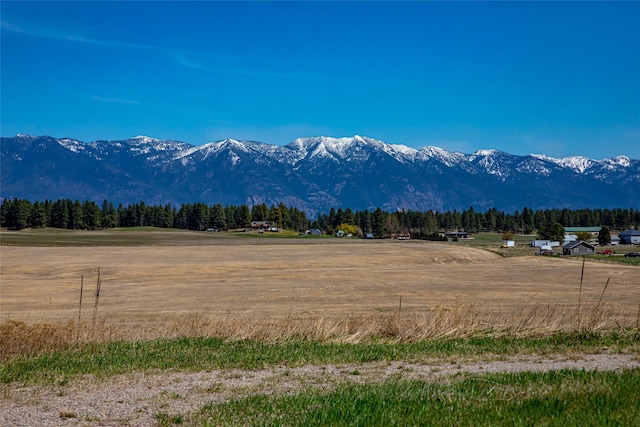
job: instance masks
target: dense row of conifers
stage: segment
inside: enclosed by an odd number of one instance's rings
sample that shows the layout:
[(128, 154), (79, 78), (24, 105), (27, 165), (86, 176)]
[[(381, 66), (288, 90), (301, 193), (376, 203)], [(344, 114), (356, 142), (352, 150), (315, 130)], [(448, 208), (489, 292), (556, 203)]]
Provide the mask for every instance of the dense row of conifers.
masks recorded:
[(252, 221), (270, 221), (272, 226), (301, 232), (316, 228), (328, 234), (332, 234), (345, 224), (357, 227), (363, 233), (371, 233), (377, 238), (393, 232), (410, 232), (414, 238), (427, 238), (443, 230), (488, 231), (508, 231), (529, 233), (557, 222), (566, 227), (591, 226), (605, 226), (611, 229), (625, 229), (640, 226), (640, 210), (620, 208), (610, 209), (544, 209), (534, 210), (527, 207), (509, 214), (494, 208), (483, 212), (476, 212), (471, 206), (468, 210), (440, 212), (428, 211), (424, 212), (414, 211), (383, 212), (380, 208), (374, 210), (354, 211), (349, 208), (333, 209), (311, 221), (302, 210), (282, 204), (269, 206), (265, 204), (232, 206), (198, 204), (185, 204), (178, 207), (170, 205), (147, 205), (143, 202), (124, 206), (104, 200), (100, 206), (96, 202), (65, 199), (54, 201), (34, 202), (24, 199), (5, 199), (0, 207), (2, 227), (14, 229), (53, 227), (67, 229), (96, 229), (145, 226), (197, 230), (217, 229), (222, 230), (250, 228)]

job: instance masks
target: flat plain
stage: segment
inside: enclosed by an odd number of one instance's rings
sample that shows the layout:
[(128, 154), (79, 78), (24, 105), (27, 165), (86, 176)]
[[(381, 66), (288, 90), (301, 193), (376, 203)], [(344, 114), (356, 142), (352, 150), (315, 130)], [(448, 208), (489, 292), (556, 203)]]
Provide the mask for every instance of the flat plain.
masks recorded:
[[(628, 397), (637, 394), (638, 324), (640, 317), (640, 267), (576, 258), (533, 256), (525, 237), (515, 251), (500, 250), (499, 236), (486, 236), (470, 242), (430, 242), (297, 237), (282, 238), (142, 229), (68, 232), (54, 230), (0, 231), (0, 393), (2, 425), (264, 425), (266, 420), (282, 420), (283, 425), (353, 425), (355, 415), (362, 425), (381, 425), (380, 417), (392, 415), (388, 424), (406, 424), (408, 415), (418, 424), (458, 425), (463, 417), (471, 425), (562, 424), (569, 413), (583, 416), (566, 425), (637, 424), (638, 412)], [(95, 294), (99, 268), (101, 287), (97, 309)], [(407, 399), (407, 389), (417, 389), (415, 400)], [(488, 388), (479, 398), (468, 392), (482, 390)], [(538, 408), (528, 415), (521, 407)], [(81, 282), (84, 296), (79, 313)], [(410, 401), (394, 411), (394, 404)], [(503, 418), (511, 410), (512, 420)]]
[(180, 317), (196, 315), (203, 319), (284, 319), (290, 320), (365, 318), (387, 313), (409, 315), (466, 308), (487, 324), (498, 322), (515, 323), (532, 316), (553, 316), (555, 322), (583, 307), (599, 303), (607, 311), (602, 326), (635, 327), (640, 313), (640, 275), (638, 267), (587, 261), (582, 275), (582, 259), (533, 256), (503, 257), (491, 251), (454, 242), (396, 241), (386, 240), (243, 237), (230, 237), (217, 233), (146, 231), (120, 231), (72, 232), (55, 237), (56, 242), (72, 242), (61, 246), (51, 246), (44, 232), (30, 235), (28, 246), (9, 245), (14, 234), (2, 231), (0, 279), (1, 321), (47, 322), (56, 323), (77, 319), (81, 281), (83, 285), (83, 319), (89, 319), (95, 304), (94, 291), (100, 269), (101, 289), (97, 313), (102, 322), (129, 329), (151, 329), (172, 324)]

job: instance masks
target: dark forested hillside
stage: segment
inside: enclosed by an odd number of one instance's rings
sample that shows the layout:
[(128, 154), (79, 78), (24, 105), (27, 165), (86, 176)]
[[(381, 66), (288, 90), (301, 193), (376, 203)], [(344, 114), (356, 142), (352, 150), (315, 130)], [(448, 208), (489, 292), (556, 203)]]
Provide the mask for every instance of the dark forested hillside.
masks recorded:
[(259, 204), (292, 206), (313, 217), (332, 208), (348, 207), (362, 211), (380, 208), (385, 211), (461, 211), (471, 206), (482, 211), (494, 208), (512, 213), (524, 206), (535, 209), (640, 207), (640, 161), (621, 156), (612, 159), (596, 160), (579, 157), (556, 159), (542, 155), (517, 156), (493, 150), (480, 150), (472, 154), (452, 152), (435, 147), (416, 149), (358, 136), (346, 138), (300, 138), (286, 146), (237, 141), (229, 139), (199, 146), (141, 136), (127, 140), (83, 142), (72, 139), (20, 135), (2, 139), (0, 155), (1, 177), (0, 197), (35, 200), (56, 199), (91, 200), (98, 203), (105, 199), (130, 204), (143, 200), (153, 205), (213, 204), (254, 206)]

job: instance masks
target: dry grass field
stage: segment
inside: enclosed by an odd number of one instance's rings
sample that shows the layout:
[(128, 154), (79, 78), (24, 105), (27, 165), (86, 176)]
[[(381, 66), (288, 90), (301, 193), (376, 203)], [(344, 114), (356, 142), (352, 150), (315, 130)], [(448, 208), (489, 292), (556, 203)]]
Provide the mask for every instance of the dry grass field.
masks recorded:
[(81, 277), (85, 278), (81, 321), (90, 322), (95, 304), (94, 292), (100, 267), (101, 287), (97, 315), (103, 339), (144, 338), (190, 334), (236, 335), (247, 338), (288, 333), (321, 336), (367, 334), (367, 328), (377, 324), (374, 334), (381, 333), (379, 319), (387, 319), (386, 329), (399, 327), (388, 323), (389, 318), (402, 322), (404, 331), (381, 331), (410, 338), (502, 329), (540, 333), (568, 328), (636, 327), (640, 313), (640, 275), (637, 267), (587, 261), (581, 286), (582, 259), (525, 256), (504, 258), (486, 250), (449, 243), (314, 239), (207, 238), (201, 233), (150, 233), (136, 246), (1, 246), (0, 294), (1, 302), (0, 324), (12, 320), (29, 323), (63, 324), (78, 319)]
[[(280, 396), (301, 394), (304, 404), (286, 403), (279, 413), (295, 415), (317, 410), (305, 393), (344, 414), (369, 410), (341, 409), (358, 398), (358, 407), (391, 407), (388, 402), (406, 401), (408, 383), (401, 383), (402, 393), (394, 390), (398, 378), (431, 383), (473, 373), (543, 371), (563, 369), (615, 371), (637, 368), (637, 330), (620, 355), (610, 351), (609, 341), (594, 341), (590, 332), (610, 328), (621, 337), (621, 328), (637, 328), (640, 314), (640, 267), (588, 260), (583, 267), (581, 259), (526, 255), (530, 249), (520, 248), (523, 255), (499, 255), (491, 244), (318, 238), (244, 237), (227, 234), (148, 230), (115, 230), (92, 232), (31, 231), (0, 233), (0, 364), (6, 383), (0, 384), (1, 425), (205, 425), (264, 423), (272, 415), (251, 402), (260, 394), (277, 403)], [(464, 416), (477, 412), (480, 402), (534, 402), (531, 407), (568, 398), (564, 390), (577, 389), (576, 401), (585, 402), (585, 420), (577, 424), (592, 424), (590, 396), (597, 402), (610, 395), (616, 409), (629, 407), (637, 375), (617, 372), (612, 380), (601, 376), (591, 381), (600, 387), (586, 391), (583, 380), (562, 372), (561, 391), (553, 391), (545, 379), (542, 398), (527, 374), (508, 380), (506, 398), (496, 398), (497, 377), (479, 378), (492, 387), (485, 396), (469, 398), (468, 390), (437, 392), (437, 399), (447, 395), (446, 414), (462, 400), (472, 404)], [(227, 338), (200, 346), (202, 340), (177, 340), (83, 345), (90, 342), (180, 337), (186, 336)], [(394, 344), (431, 338), (479, 336), (498, 339), (460, 340), (426, 340), (436, 346)], [(398, 421), (425, 407), (425, 389), (421, 387), (415, 405), (399, 412)], [(238, 422), (221, 420), (217, 411), (232, 399), (242, 403), (231, 407)], [(329, 390), (352, 383), (366, 387), (344, 397)], [(101, 284), (95, 326), (93, 318), (99, 267)], [(366, 398), (374, 404), (362, 405), (362, 390), (383, 390)], [(510, 340), (514, 336), (535, 337), (569, 331), (556, 337)], [(84, 285), (81, 322), (78, 318), (81, 277)], [(495, 410), (502, 420), (506, 409), (499, 405)], [(629, 385), (610, 391), (608, 383)], [(21, 358), (59, 350), (72, 351)], [(627, 419), (638, 419), (632, 408)], [(23, 383), (20, 378), (30, 378), (35, 384)], [(332, 345), (334, 341), (359, 345)], [(587, 352), (579, 346), (590, 341)], [(443, 425), (441, 414), (434, 421)]]

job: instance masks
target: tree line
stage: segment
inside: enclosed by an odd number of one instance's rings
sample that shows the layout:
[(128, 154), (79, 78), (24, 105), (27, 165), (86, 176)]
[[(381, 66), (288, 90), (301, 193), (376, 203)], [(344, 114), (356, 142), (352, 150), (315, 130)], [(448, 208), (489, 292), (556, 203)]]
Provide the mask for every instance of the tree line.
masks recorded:
[(377, 238), (389, 233), (408, 232), (414, 238), (432, 238), (437, 241), (439, 233), (443, 231), (465, 231), (472, 233), (483, 231), (510, 232), (529, 234), (536, 230), (541, 230), (550, 225), (558, 223), (566, 227), (606, 226), (610, 229), (626, 229), (640, 226), (640, 210), (620, 208), (608, 209), (544, 209), (534, 210), (528, 207), (509, 213), (492, 208), (484, 212), (478, 212), (471, 208), (460, 211), (456, 210), (443, 212), (403, 210), (395, 212), (385, 212), (378, 208), (371, 212), (367, 210), (354, 212), (350, 209), (331, 209), (329, 213), (319, 215), (313, 226), (330, 232), (341, 228), (343, 223), (357, 225), (364, 233), (371, 233)]
[(556, 223), (565, 227), (604, 226), (612, 230), (630, 229), (640, 226), (640, 211), (633, 208), (595, 209), (533, 209), (525, 207), (512, 213), (500, 211), (495, 208), (482, 212), (475, 211), (473, 207), (461, 211), (455, 210), (445, 212), (402, 210), (387, 213), (381, 209), (359, 211), (348, 208), (331, 208), (329, 212), (320, 214), (314, 221), (308, 219), (306, 213), (294, 207), (288, 207), (281, 203), (268, 206), (264, 203), (251, 206), (243, 205), (238, 206), (217, 204), (211, 205), (200, 203), (184, 204), (179, 207), (170, 205), (148, 205), (143, 202), (117, 206), (105, 199), (100, 206), (96, 202), (64, 199), (54, 201), (34, 202), (24, 199), (5, 199), (0, 206), (1, 226), (15, 229), (53, 227), (67, 229), (96, 229), (145, 226), (197, 230), (214, 229), (218, 230), (243, 229), (250, 227), (251, 221), (268, 221), (276, 227), (303, 232), (314, 227), (326, 234), (334, 234), (340, 229), (355, 234), (370, 234), (378, 238), (394, 233), (404, 232), (411, 234), (412, 238), (428, 238), (437, 239), (442, 231), (463, 230), (472, 233), (483, 231), (531, 233)]
[(149, 227), (201, 230), (213, 229), (222, 230), (250, 228), (252, 221), (268, 221), (275, 227), (305, 232), (309, 226), (309, 220), (304, 212), (294, 207), (287, 207), (282, 203), (268, 207), (265, 203), (255, 205), (251, 208), (245, 205), (237, 206), (224, 206), (220, 204), (208, 205), (201, 203), (183, 204), (179, 208), (170, 204), (162, 205), (148, 205), (143, 202), (126, 205), (119, 204), (116, 208), (112, 202), (104, 200), (100, 207), (96, 202), (64, 199), (54, 201), (34, 202), (24, 199), (5, 199), (0, 207), (1, 226), (16, 229), (50, 227), (77, 230), (90, 230), (120, 227)]

